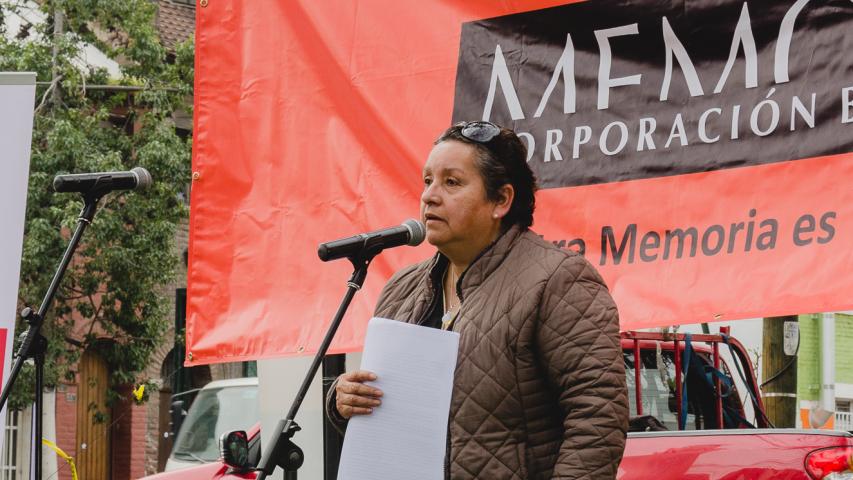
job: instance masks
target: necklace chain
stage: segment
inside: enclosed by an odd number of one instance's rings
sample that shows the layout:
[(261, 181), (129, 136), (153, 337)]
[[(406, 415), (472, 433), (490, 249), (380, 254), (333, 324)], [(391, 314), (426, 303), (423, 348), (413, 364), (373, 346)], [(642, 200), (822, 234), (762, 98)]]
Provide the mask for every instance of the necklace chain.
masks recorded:
[(444, 308), (446, 314), (454, 309), (453, 301), (455, 296), (456, 280), (453, 270), (452, 265), (449, 265), (447, 270), (446, 275), (450, 280), (450, 288), (444, 288)]
[(455, 297), (456, 279), (452, 271), (452, 266), (448, 266), (448, 270), (451, 273), (445, 272), (445, 277), (450, 279), (450, 288), (443, 288), (443, 298), (444, 314), (442, 318), (442, 330), (448, 330), (452, 329), (458, 309), (456, 313), (452, 313), (454, 307), (451, 300)]

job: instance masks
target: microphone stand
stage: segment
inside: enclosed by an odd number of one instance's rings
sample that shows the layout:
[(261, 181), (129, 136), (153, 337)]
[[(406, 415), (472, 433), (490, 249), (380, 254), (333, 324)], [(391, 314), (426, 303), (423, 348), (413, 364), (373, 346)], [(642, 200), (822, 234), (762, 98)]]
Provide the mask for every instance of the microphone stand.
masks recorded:
[(285, 419), (279, 421), (274, 430), (269, 449), (265, 449), (257, 469), (259, 473), (255, 480), (263, 480), (274, 472), (276, 465), (284, 470), (284, 480), (296, 480), (298, 470), (304, 462), (304, 455), (302, 450), (291, 440), (296, 432), (301, 429), (294, 419), (298, 411), (314, 377), (322, 362), (347, 309), (355, 294), (363, 285), (370, 262), (385, 247), (380, 244), (371, 245), (369, 241), (366, 247), (358, 256), (347, 257), (353, 265), (354, 270), (350, 279), (347, 283), (348, 289), (318, 350)]
[(29, 358), (33, 358), (35, 363), (35, 423), (33, 440), (34, 444), (34, 478), (38, 480), (42, 479), (42, 450), (41, 446), (42, 434), (44, 362), (49, 341), (41, 334), (45, 316), (60, 285), (61, 281), (86, 227), (91, 224), (102, 193), (84, 195), (84, 205), (79, 216), (77, 226), (67, 247), (43, 300), (38, 312), (34, 312), (30, 307), (23, 308), (20, 314), (29, 326), (16, 354), (16, 359), (11, 370), (10, 375), (0, 395), (0, 410), (4, 407), (22, 367), (24, 362)]

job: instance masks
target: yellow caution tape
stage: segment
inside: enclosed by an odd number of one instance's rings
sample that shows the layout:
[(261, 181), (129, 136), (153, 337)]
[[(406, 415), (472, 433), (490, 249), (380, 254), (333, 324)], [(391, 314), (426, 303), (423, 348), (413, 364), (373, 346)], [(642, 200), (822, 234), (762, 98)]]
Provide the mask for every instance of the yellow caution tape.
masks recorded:
[(68, 462), (71, 470), (72, 480), (78, 480), (76, 468), (73, 458), (67, 454), (62, 450), (53, 442), (47, 439), (42, 439), (43, 444), (46, 445), (53, 450), (62, 458)]

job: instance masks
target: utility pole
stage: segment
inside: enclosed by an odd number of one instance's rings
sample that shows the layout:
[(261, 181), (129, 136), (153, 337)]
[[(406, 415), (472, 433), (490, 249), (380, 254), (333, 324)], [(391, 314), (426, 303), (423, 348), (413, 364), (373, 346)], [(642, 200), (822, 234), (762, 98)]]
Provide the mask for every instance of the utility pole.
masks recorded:
[(767, 416), (776, 427), (790, 428), (795, 427), (797, 414), (797, 357), (796, 352), (799, 341), (798, 316), (766, 317), (763, 320), (762, 393)]
[(60, 47), (60, 43), (64, 34), (64, 12), (62, 8), (61, 2), (57, 1), (53, 10), (53, 39), (52, 62), (52, 86), (53, 90), (51, 96), (51, 100), (54, 108), (59, 108), (62, 103), (61, 92), (58, 84), (60, 80), (59, 53)]

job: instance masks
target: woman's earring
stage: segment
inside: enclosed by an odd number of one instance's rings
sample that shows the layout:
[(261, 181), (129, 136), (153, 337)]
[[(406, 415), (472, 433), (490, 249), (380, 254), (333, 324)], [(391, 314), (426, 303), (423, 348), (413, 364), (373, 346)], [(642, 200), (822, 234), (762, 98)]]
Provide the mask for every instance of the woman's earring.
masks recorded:
[(500, 216), (496, 213), (494, 215), (493, 213), (493, 218), (496, 219)]

